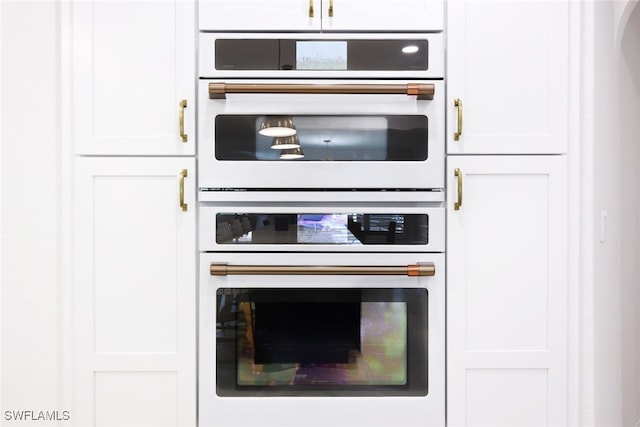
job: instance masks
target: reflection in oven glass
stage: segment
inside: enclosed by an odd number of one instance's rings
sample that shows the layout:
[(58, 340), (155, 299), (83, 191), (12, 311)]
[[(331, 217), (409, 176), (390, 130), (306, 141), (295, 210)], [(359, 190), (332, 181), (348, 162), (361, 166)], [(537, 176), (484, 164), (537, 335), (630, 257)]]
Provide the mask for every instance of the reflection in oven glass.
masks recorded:
[(429, 219), (427, 214), (365, 214), (361, 213), (327, 214), (315, 214), (219, 213), (216, 219), (216, 243), (221, 244), (318, 244), (341, 245), (372, 245), (376, 244), (399, 245), (424, 245), (429, 243)]
[[(243, 302), (238, 327), (237, 354), (237, 385), (258, 385), (267, 386), (292, 385), (405, 385), (407, 380), (407, 308), (404, 302), (374, 302), (358, 304), (361, 311), (357, 320), (359, 348), (350, 348), (345, 360), (322, 363), (322, 359), (330, 359), (337, 356), (324, 354), (323, 348), (314, 347), (307, 342), (303, 347), (311, 351), (302, 352), (284, 338), (279, 339), (283, 344), (275, 352), (285, 352), (275, 358), (289, 359), (289, 363), (257, 363), (265, 361), (257, 358), (259, 339), (256, 335), (259, 321), (255, 303)], [(310, 329), (303, 332), (306, 337), (316, 338), (311, 341), (326, 341), (323, 331)], [(301, 321), (299, 316), (289, 317), (289, 322), (297, 322), (303, 325), (309, 322)], [(335, 320), (336, 304), (332, 304), (330, 317)], [(305, 312), (313, 314), (314, 310), (302, 305)], [(277, 330), (274, 334), (287, 335), (287, 331)], [(283, 306), (277, 313), (287, 313)], [(341, 339), (334, 337), (334, 341)], [(332, 347), (336, 347), (335, 341)]]

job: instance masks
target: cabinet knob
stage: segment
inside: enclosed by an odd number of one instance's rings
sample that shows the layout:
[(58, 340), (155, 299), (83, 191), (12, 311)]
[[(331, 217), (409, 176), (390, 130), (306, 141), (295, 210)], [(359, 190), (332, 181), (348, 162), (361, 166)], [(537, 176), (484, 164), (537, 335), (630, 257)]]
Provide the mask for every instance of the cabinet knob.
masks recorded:
[(308, 14), (309, 18), (313, 18), (314, 16), (314, 0), (309, 0), (309, 7)]
[(333, 17), (334, 15), (334, 11), (333, 0), (330, 0), (329, 3), (328, 13), (328, 17)]

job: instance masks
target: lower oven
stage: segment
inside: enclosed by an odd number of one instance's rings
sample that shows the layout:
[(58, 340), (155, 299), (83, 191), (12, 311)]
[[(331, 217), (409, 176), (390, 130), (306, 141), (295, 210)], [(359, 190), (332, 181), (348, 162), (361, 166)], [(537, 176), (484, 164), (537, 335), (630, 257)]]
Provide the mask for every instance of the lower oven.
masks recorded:
[(217, 191), (200, 193), (199, 368), (199, 419), (202, 426), (438, 426), (445, 425), (445, 359), (444, 194), (440, 191), (364, 191), (324, 192)]

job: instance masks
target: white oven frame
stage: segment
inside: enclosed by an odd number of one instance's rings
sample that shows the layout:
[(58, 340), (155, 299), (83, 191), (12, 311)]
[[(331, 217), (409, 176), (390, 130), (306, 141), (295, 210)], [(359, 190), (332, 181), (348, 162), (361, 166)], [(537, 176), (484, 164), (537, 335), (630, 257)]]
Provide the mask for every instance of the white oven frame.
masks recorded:
[[(264, 78), (321, 78), (325, 79), (346, 78), (370, 78), (373, 74), (378, 78), (396, 78), (439, 79), (444, 77), (444, 61), (445, 57), (443, 33), (437, 33), (311, 33), (199, 33), (199, 77), (204, 78), (242, 78), (258, 76)], [(414, 39), (428, 40), (429, 45), (428, 70), (386, 71), (302, 70), (215, 70), (215, 39), (296, 39), (326, 41), (337, 40), (353, 40), (372, 39), (391, 40)]]
[[(398, 84), (413, 83), (427, 83), (436, 85), (433, 100), (417, 100), (415, 95), (379, 94), (336, 94), (230, 94), (224, 99), (209, 99), (208, 85), (211, 80), (199, 80), (199, 123), (198, 128), (199, 188), (260, 188), (283, 189), (289, 188), (370, 189), (392, 188), (396, 189), (429, 188), (444, 188), (445, 128), (444, 81), (393, 81)], [(239, 114), (262, 115), (268, 114), (331, 115), (425, 115), (428, 119), (428, 158), (424, 161), (352, 161), (348, 162), (306, 161), (220, 161), (215, 158), (215, 117), (219, 114)], [(293, 83), (326, 84), (327, 80), (278, 80), (277, 83)], [(241, 83), (273, 83), (273, 80), (253, 79)], [(358, 80), (359, 84), (386, 83), (378, 80)], [(353, 81), (331, 81), (332, 85)], [(240, 82), (233, 80), (224, 80), (228, 83)]]
[[(200, 259), (199, 304), (199, 425), (234, 427), (254, 425), (280, 427), (293, 427), (330, 426), (339, 427), (404, 425), (409, 426), (445, 426), (445, 271), (444, 254), (406, 253), (381, 254), (299, 253), (284, 254), (270, 253), (201, 253)], [(427, 396), (317, 397), (307, 396), (285, 397), (220, 397), (216, 395), (216, 356), (215, 325), (216, 291), (220, 288), (260, 288), (300, 286), (300, 276), (210, 276), (209, 265), (215, 263), (262, 265), (333, 265), (340, 266), (361, 265), (370, 266), (433, 263), (435, 267), (435, 276), (413, 277), (348, 275), (342, 276), (304, 276), (303, 282), (305, 287), (358, 288), (383, 288), (387, 287), (424, 288), (428, 289), (428, 392)]]
[[(307, 205), (294, 204), (256, 203), (233, 204), (205, 203), (200, 204), (200, 251), (240, 251), (263, 252), (275, 251), (292, 252), (408, 252), (445, 252), (445, 209), (442, 203), (435, 202), (431, 204), (412, 205), (404, 204), (382, 204), (378, 203), (356, 204), (352, 203), (346, 204), (335, 203), (327, 204), (316, 203)], [(234, 243), (233, 241), (226, 243), (217, 243), (216, 238), (218, 225), (216, 219), (218, 213), (286, 214), (341, 214), (356, 212), (375, 214), (427, 214), (429, 219), (428, 243), (423, 245), (376, 244), (364, 245), (295, 244)], [(242, 235), (248, 239), (252, 238), (253, 230)]]

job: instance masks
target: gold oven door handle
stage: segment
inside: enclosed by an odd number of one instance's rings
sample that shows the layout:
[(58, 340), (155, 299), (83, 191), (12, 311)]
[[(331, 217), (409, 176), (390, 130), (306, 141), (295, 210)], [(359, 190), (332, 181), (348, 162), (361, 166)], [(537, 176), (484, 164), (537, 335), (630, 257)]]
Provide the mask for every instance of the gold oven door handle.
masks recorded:
[(457, 200), (454, 204), (454, 210), (458, 211), (462, 207), (463, 189), (463, 182), (462, 173), (460, 169), (459, 168), (455, 168), (454, 173), (454, 175), (457, 179)]
[(179, 205), (182, 211), (185, 212), (188, 210), (188, 206), (184, 201), (184, 179), (188, 176), (188, 172), (187, 169), (182, 169), (179, 175)]
[(184, 144), (188, 141), (188, 136), (185, 134), (184, 129), (184, 110), (187, 106), (187, 100), (182, 100), (179, 105), (179, 128), (180, 136)]
[(463, 123), (463, 106), (462, 101), (458, 98), (457, 97), (454, 101), (454, 106), (457, 107), (457, 130), (454, 134), (454, 140), (457, 141), (459, 140), (461, 135), (462, 135)]
[(240, 275), (400, 275), (413, 277), (420, 276), (435, 276), (435, 265), (432, 263), (420, 263), (403, 266), (323, 266), (287, 265), (283, 266), (265, 265), (229, 265), (225, 263), (210, 263), (210, 275), (215, 276)]

